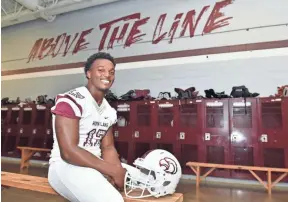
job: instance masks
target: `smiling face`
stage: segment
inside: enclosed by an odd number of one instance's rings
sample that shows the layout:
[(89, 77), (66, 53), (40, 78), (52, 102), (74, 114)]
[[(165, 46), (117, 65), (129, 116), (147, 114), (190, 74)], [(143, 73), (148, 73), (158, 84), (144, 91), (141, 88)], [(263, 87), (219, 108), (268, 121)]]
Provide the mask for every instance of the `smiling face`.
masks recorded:
[(106, 59), (98, 59), (94, 61), (91, 67), (87, 72), (87, 77), (89, 82), (98, 90), (102, 92), (106, 92), (109, 90), (113, 83), (115, 78), (115, 67), (113, 63), (110, 60)]

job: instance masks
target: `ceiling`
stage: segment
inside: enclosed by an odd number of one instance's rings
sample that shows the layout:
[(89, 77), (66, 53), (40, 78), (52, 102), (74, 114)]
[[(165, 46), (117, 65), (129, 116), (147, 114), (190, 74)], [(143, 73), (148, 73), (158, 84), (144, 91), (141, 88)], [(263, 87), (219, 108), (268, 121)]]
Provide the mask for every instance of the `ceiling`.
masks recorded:
[(9, 15), (11, 15), (15, 14), (20, 11), (21, 12), (22, 10), (26, 10), (28, 9), (24, 7), (16, 1), (14, 0), (1, 0), (1, 17)]
[(50, 22), (54, 21), (57, 16), (62, 13), (65, 13), (94, 6), (115, 2), (121, 0), (1, 0), (1, 27), (5, 27), (37, 19), (41, 18), (46, 21)]

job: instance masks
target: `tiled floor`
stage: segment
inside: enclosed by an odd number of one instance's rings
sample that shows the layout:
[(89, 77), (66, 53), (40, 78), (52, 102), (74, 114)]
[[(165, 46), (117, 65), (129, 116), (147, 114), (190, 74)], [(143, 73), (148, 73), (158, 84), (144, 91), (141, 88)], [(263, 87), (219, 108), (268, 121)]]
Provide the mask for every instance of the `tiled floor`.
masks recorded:
[[(241, 188), (234, 188), (215, 186), (201, 185), (200, 190), (196, 193), (195, 185), (189, 181), (185, 180), (180, 183), (177, 192), (184, 193), (184, 202), (288, 202), (288, 191), (273, 191), (271, 198), (263, 189)], [(15, 201), (24, 202), (33, 202), (44, 201), (62, 202), (67, 201), (60, 197), (56, 196), (24, 190), (13, 188), (3, 189), (1, 193), (2, 202), (11, 202)], [(47, 168), (31, 167), (29, 171), (30, 176), (31, 175), (47, 177)], [(2, 171), (15, 172), (19, 172), (19, 164), (15, 164), (5, 163), (2, 162)]]

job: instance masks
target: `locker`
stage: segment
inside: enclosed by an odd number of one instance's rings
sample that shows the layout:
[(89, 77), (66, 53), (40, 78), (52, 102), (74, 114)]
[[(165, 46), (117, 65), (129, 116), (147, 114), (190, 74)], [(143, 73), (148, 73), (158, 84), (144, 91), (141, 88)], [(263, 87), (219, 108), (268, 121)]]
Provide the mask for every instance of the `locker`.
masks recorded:
[[(230, 164), (236, 165), (255, 166), (259, 166), (261, 162), (258, 155), (259, 153), (259, 143), (257, 135), (258, 126), (257, 119), (257, 98), (246, 98), (248, 99), (240, 98), (235, 98), (233, 99), (229, 99), (229, 106), (230, 128), (230, 153), (229, 151), (230, 156), (229, 158)], [(249, 171), (237, 170), (230, 170), (231, 177), (235, 178), (250, 179), (254, 179)]]
[[(267, 167), (288, 168), (287, 153), (288, 143), (287, 132), (288, 124), (287, 114), (288, 110), (287, 103), (287, 98), (260, 98), (258, 107), (259, 115), (259, 131), (258, 135), (260, 147), (261, 147), (260, 156), (263, 166)], [(273, 179), (280, 175), (275, 173), (272, 176)], [(287, 177), (285, 180), (287, 181)]]
[(114, 126), (113, 129), (115, 144), (116, 149), (120, 156), (120, 159), (122, 159), (122, 161), (131, 163), (132, 146), (131, 143), (132, 136), (131, 117), (130, 112), (131, 114), (131, 108), (129, 103), (125, 102), (119, 102), (121, 101), (112, 103), (112, 107), (117, 111), (117, 118), (118, 118), (117, 122)]
[(1, 151), (3, 155), (4, 150), (4, 146), (6, 135), (7, 128), (8, 112), (8, 107), (4, 107), (6, 106), (2, 107), (1, 108)]
[[(24, 106), (20, 108), (19, 129), (17, 136), (17, 146), (22, 146), (26, 147), (30, 146), (30, 143), (32, 139), (33, 129), (33, 124), (36, 117), (35, 116), (36, 112), (35, 107), (35, 105), (24, 105)], [(18, 155), (22, 154), (20, 152), (22, 151), (17, 150), (17, 155)]]
[(20, 111), (20, 107), (16, 105), (10, 105), (12, 106), (7, 106), (8, 110), (7, 117), (7, 123), (6, 128), (4, 132), (5, 140), (4, 138), (3, 151), (3, 155), (11, 157), (15, 157), (16, 154), (17, 156), (17, 137), (19, 129), (20, 121), (19, 123)]
[[(183, 174), (193, 174), (193, 172), (190, 168), (185, 165), (189, 161), (199, 162), (201, 158), (202, 154), (200, 145), (201, 141), (203, 124), (202, 119), (203, 121), (202, 110), (202, 100), (179, 100), (179, 107), (176, 113), (176, 122), (175, 124), (177, 128), (177, 140), (180, 154), (178, 158), (180, 163), (182, 167)], [(204, 161), (203, 159), (202, 157), (202, 161)]]
[(155, 120), (156, 121), (152, 122), (153, 132), (153, 142), (175, 142), (176, 138), (175, 132), (174, 121), (175, 123), (174, 116), (176, 109), (177, 111), (178, 104), (177, 102), (169, 101), (157, 101), (154, 106), (155, 106), (152, 111), (154, 118), (155, 116)]
[[(45, 121), (47, 125), (45, 125), (45, 135), (44, 144), (44, 148), (52, 149), (53, 147), (53, 142), (54, 144), (53, 137), (53, 131), (52, 122), (51, 105), (46, 105), (46, 109), (45, 116), (46, 116)], [(49, 160), (50, 154), (51, 153), (44, 152), (42, 153), (40, 158), (45, 158), (43, 159)]]
[(155, 119), (152, 123), (153, 134), (152, 139), (150, 146), (153, 149), (162, 149), (167, 151), (171, 153), (177, 157), (178, 155), (179, 157), (179, 152), (177, 146), (177, 129), (176, 131), (177, 126), (176, 122), (177, 122), (175, 115), (178, 109), (179, 103), (177, 100), (157, 100), (155, 103), (154, 108), (152, 108), (152, 112), (153, 116)]
[(153, 132), (152, 123), (156, 121), (156, 119), (155, 114), (151, 113), (153, 112), (153, 108), (155, 108), (155, 101), (136, 101), (131, 104), (131, 119), (132, 137), (131, 146), (132, 144), (131, 162), (133, 162), (136, 158), (140, 157), (144, 154), (149, 150), (153, 148), (152, 147), (151, 143), (153, 143)]
[[(228, 164), (229, 162), (230, 143), (229, 136), (229, 115), (228, 110), (229, 104), (228, 99), (208, 99), (203, 101), (202, 109), (203, 111), (203, 131), (200, 138), (201, 155), (199, 160), (202, 162), (221, 164)], [(229, 177), (229, 171), (222, 169), (218, 169), (209, 174), (212, 176), (225, 177)], [(207, 169), (203, 169), (202, 173), (207, 172)]]
[(46, 132), (45, 127), (47, 126), (46, 113), (47, 107), (44, 105), (37, 105), (35, 108), (35, 118), (33, 122), (32, 132), (32, 136), (30, 144), (32, 147), (43, 148), (44, 146), (45, 136)]

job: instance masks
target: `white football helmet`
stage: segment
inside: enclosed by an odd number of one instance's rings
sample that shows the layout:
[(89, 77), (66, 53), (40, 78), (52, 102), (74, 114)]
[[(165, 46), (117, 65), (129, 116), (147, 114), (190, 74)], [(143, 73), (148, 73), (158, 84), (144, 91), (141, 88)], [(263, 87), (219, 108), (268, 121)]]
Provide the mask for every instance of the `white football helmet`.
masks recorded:
[(174, 193), (181, 177), (182, 173), (180, 164), (173, 154), (165, 150), (160, 149), (157, 149), (146, 152), (141, 158), (136, 159), (133, 164), (137, 167), (132, 170), (127, 170), (125, 177), (125, 182), (124, 191), (126, 196), (132, 198), (141, 198), (153, 196), (157, 198), (163, 196)]

